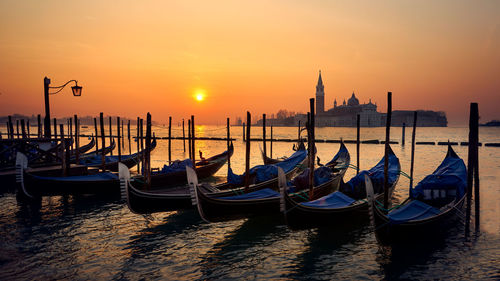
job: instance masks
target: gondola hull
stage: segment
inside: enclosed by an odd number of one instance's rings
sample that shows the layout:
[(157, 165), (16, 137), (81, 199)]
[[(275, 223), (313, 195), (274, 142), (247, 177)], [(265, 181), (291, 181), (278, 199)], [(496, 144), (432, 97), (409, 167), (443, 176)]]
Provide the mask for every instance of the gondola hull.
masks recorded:
[[(280, 209), (280, 198), (279, 194), (271, 198), (244, 200), (228, 200), (219, 195), (218, 196), (208, 195), (197, 189), (198, 194), (199, 206), (203, 213), (204, 219), (213, 222), (230, 220), (262, 215), (279, 215)], [(330, 193), (337, 189), (343, 174), (342, 175), (338, 175), (331, 180), (315, 188), (315, 197), (320, 197)], [(298, 195), (294, 195), (295, 200), (299, 201), (305, 196)]]
[(129, 183), (128, 184), (126, 192), (128, 206), (131, 211), (135, 213), (144, 214), (159, 212), (165, 212), (193, 208), (190, 195), (188, 189), (184, 187), (172, 188), (163, 192), (156, 192), (142, 191), (135, 188)]
[(38, 198), (44, 196), (73, 195), (82, 195), (84, 194), (91, 195), (120, 196), (120, 187), (118, 179), (111, 179), (89, 180), (82, 181), (78, 180), (62, 180), (55, 177), (45, 177), (35, 176), (28, 173), (24, 173), (24, 179), (18, 186), (18, 194), (27, 198)]
[[(143, 187), (137, 188), (129, 182), (126, 189), (127, 202), (130, 210), (135, 213), (141, 213), (145, 214), (159, 212), (164, 212), (183, 209), (190, 209), (195, 207), (192, 204), (190, 192), (188, 186), (179, 186), (169, 187), (159, 190), (148, 191)], [(203, 185), (200, 187), (206, 195), (219, 197), (229, 196), (243, 193), (244, 188), (240, 186), (235, 187), (225, 183), (219, 185), (204, 187)], [(272, 179), (262, 183), (250, 185), (248, 191), (255, 191), (266, 188), (277, 187), (277, 179)], [(288, 177), (292, 177), (296, 172), (297, 168), (296, 168), (289, 172)]]
[[(368, 204), (365, 202), (358, 202), (356, 204), (342, 208), (329, 209), (315, 208), (310, 207), (299, 204), (289, 196), (286, 193), (285, 198), (286, 214), (285, 218), (288, 226), (293, 229), (299, 229), (315, 227), (344, 225), (356, 222), (368, 222)], [(379, 195), (379, 199), (384, 195)]]

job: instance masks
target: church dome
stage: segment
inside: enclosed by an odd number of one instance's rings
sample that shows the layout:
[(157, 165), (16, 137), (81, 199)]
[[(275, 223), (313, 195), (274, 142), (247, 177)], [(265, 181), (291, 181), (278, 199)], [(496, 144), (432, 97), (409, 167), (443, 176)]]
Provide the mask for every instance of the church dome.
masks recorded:
[(351, 106), (355, 106), (359, 105), (359, 101), (355, 96), (354, 92), (353, 92), (351, 97), (348, 101), (348, 105)]

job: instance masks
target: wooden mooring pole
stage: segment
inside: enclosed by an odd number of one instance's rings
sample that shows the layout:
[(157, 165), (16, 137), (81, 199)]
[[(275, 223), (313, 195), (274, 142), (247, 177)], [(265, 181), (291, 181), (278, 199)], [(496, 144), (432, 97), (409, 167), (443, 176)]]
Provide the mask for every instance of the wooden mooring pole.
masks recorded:
[(273, 127), (271, 124), (270, 129), (270, 156), (268, 156), (272, 158), (273, 152)]
[(145, 174), (146, 186), (147, 184), (148, 190), (151, 186), (151, 160), (150, 156), (151, 150), (151, 129), (152, 123), (151, 119), (151, 115), (148, 111), (147, 115), (146, 126), (146, 148), (144, 165), (143, 169)]
[[(108, 120), (109, 124), (108, 123), (109, 127), (109, 137), (110, 145), (113, 141), (112, 128), (112, 118), (113, 117), (109, 116), (109, 122)], [(111, 157), (113, 154), (113, 150), (111, 150), (110, 153)]]
[(141, 117), (140, 122), (140, 140), (141, 150), (145, 149), (144, 148), (144, 131), (143, 124), (143, 120)]
[(22, 139), (25, 139), (26, 138), (26, 134), (25, 121), (24, 119), (21, 119), (21, 135)]
[(95, 138), (96, 152), (98, 152), (99, 146), (98, 130), (97, 123), (97, 118), (94, 118), (94, 122), (95, 134)]
[(359, 174), (360, 168), (360, 116), (361, 115), (357, 114), (357, 132), (356, 147), (356, 151), (357, 159), (356, 174)]
[(466, 233), (468, 234), (470, 226), (471, 209), (472, 193), (474, 188), (475, 208), (475, 221), (476, 231), (479, 231), (480, 209), (480, 205), (479, 198), (480, 200), (479, 191), (478, 154), (478, 121), (479, 117), (478, 112), (478, 103), (471, 103), (470, 106), (469, 133), (468, 159), (467, 170), (468, 174), (467, 178), (467, 182), (466, 223)]
[(185, 153), (186, 149), (186, 145), (185, 130), (185, 121), (183, 117), (182, 122), (182, 127), (183, 143), (183, 150)]
[(249, 173), (250, 165), (250, 158), (251, 130), (251, 116), (250, 112), (247, 111), (247, 116), (246, 137), (246, 141), (245, 168), (245, 179), (244, 177), (245, 190), (248, 190), (248, 188), (250, 184), (250, 177)]
[(263, 133), (262, 137), (263, 141), (263, 150), (264, 156), (267, 156), (266, 141), (266, 114), (263, 114), (262, 121), (263, 121), (262, 125)]
[(188, 150), (189, 158), (192, 162), (193, 159), (192, 157), (192, 153), (191, 144), (192, 146), (191, 137), (191, 121), (192, 120), (188, 119)]
[(415, 145), (416, 132), (417, 120), (417, 111), (415, 111), (414, 114), (413, 122), (412, 139), (411, 155), (410, 172), (410, 182), (409, 187), (410, 185), (410, 192), (413, 186), (414, 167), (414, 163)]
[(169, 165), (171, 165), (171, 142), (171, 130), (172, 122), (172, 118), (173, 117), (169, 116), (169, 120), (168, 135), (168, 157)]
[(195, 122), (194, 115), (191, 115), (191, 131), (192, 143), (191, 147), (192, 151), (192, 156), (193, 168), (196, 172), (196, 157), (195, 140), (196, 140), (195, 133)]
[(389, 193), (388, 170), (389, 162), (390, 140), (390, 131), (392, 112), (392, 92), (388, 92), (387, 97), (388, 105), (387, 109), (386, 126), (385, 152), (384, 155), (384, 209), (387, 210), (388, 208)]
[(10, 137), (12, 139), (14, 139), (14, 132), (12, 118), (9, 114), (8, 119), (8, 126), (10, 134), (9, 138)]
[(309, 186), (309, 199), (312, 200), (314, 199), (314, 178), (315, 156), (316, 152), (315, 143), (315, 109), (314, 105), (315, 99), (311, 97), (310, 102), (310, 108), (309, 131), (308, 135), (310, 140), (308, 148), (309, 152), (309, 182), (308, 180)]
[(104, 119), (103, 112), (101, 112), (99, 117), (100, 121), (101, 140), (102, 147), (101, 158), (101, 168), (104, 173), (105, 170), (105, 150), (104, 148), (106, 147), (105, 142), (105, 136)]
[(125, 146), (124, 135), (125, 137), (124, 130), (124, 120), (122, 120), (121, 123), (121, 129), (122, 145), (122, 149), (125, 150)]
[(406, 123), (403, 122), (402, 127), (402, 140), (401, 142), (402, 146), (405, 146), (405, 131)]
[(230, 167), (230, 159), (231, 155), (229, 154), (230, 144), (230, 118), (227, 118), (227, 149), (228, 153), (227, 156), (228, 170)]
[(41, 120), (41, 116), (39, 113), (37, 116), (37, 136), (38, 138), (42, 138), (42, 129)]
[(80, 162), (79, 161), (79, 151), (80, 129), (80, 124), (78, 118), (78, 117), (75, 113), (74, 117), (75, 129), (75, 155), (76, 163)]
[(27, 119), (26, 124), (27, 132), (27, 136), (29, 139), (31, 134), (30, 133), (30, 123), (29, 121), (31, 120)]
[(62, 143), (61, 150), (62, 168), (63, 176), (68, 176), (69, 174), (69, 153), (68, 148), (66, 144), (66, 141), (64, 133), (64, 125), (62, 124), (60, 124), (60, 129), (61, 145)]
[(53, 119), (54, 123), (54, 138), (57, 139), (57, 119), (55, 118)]
[[(140, 150), (140, 141), (141, 143), (140, 134), (140, 119), (141, 118), (137, 117), (136, 130), (137, 128), (136, 137), (136, 146), (137, 154)], [(137, 164), (137, 173), (139, 174), (141, 173), (140, 168), (140, 163), (142, 163), (142, 161), (138, 161)], [(143, 157), (142, 158), (143, 160)]]
[(130, 118), (127, 123), (127, 130), (128, 146), (128, 150), (129, 154), (132, 154), (131, 149), (131, 132), (130, 125), (131, 123)]
[(120, 127), (121, 122), (120, 121), (120, 117), (117, 117), (117, 132), (118, 150), (118, 161), (121, 162), (121, 157), (122, 141)]

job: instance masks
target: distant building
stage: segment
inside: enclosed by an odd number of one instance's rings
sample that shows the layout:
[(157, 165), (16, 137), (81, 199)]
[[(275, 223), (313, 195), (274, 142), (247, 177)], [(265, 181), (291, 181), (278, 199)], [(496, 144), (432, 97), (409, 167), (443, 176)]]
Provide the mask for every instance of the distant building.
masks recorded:
[[(357, 123), (357, 115), (360, 114), (360, 125), (363, 127), (376, 127), (385, 126), (386, 122), (386, 114), (377, 111), (377, 105), (371, 102), (371, 98), (368, 103), (361, 104), (356, 96), (354, 91), (346, 103), (345, 98), (342, 104), (338, 106), (336, 98), (334, 101), (333, 107), (325, 111), (325, 92), (320, 70), (318, 81), (316, 87), (316, 114), (315, 125), (319, 127), (356, 127)], [(418, 110), (418, 114), (417, 125), (423, 127), (447, 127), (446, 113), (441, 112)], [(270, 119), (266, 120), (267, 124), (278, 126), (296, 126), (298, 123), (305, 124), (307, 118), (307, 114), (296, 114), (296, 115), (283, 118)], [(391, 126), (402, 126), (404, 122), (406, 126), (412, 126), (414, 111), (398, 110), (392, 111)], [(258, 120), (256, 124), (261, 125), (263, 120)]]

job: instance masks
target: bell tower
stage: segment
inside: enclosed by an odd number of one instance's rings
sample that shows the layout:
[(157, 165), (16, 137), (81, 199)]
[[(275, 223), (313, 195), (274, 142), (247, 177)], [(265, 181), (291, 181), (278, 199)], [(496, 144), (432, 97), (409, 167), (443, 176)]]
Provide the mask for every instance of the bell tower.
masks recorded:
[(316, 88), (316, 110), (317, 114), (322, 114), (325, 112), (324, 109), (324, 87), (321, 75), (321, 70), (319, 70), (319, 75), (318, 82)]

